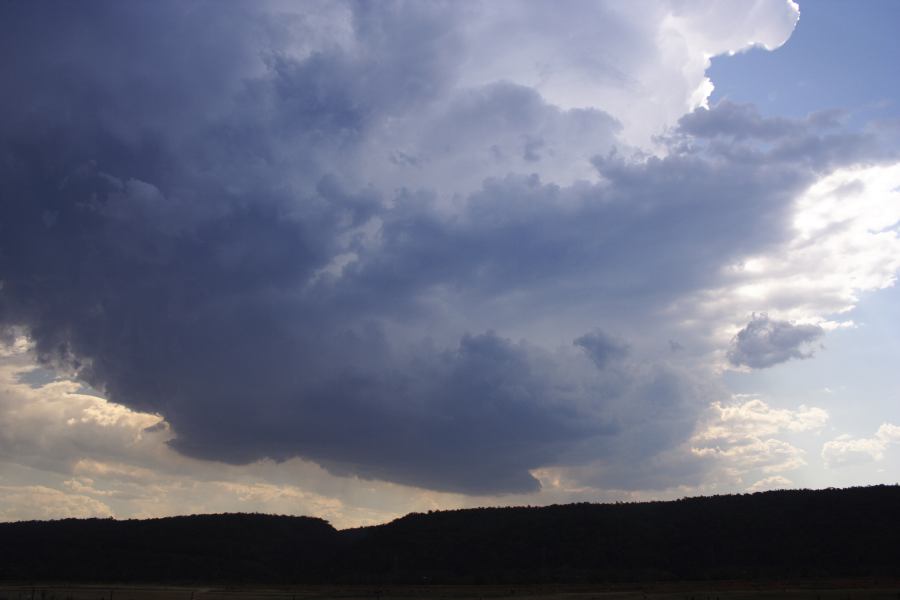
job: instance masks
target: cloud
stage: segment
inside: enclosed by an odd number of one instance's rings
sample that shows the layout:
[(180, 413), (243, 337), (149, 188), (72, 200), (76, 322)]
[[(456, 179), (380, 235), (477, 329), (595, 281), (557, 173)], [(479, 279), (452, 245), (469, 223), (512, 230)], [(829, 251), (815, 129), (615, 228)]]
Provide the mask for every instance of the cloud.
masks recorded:
[[(740, 479), (746, 473), (756, 471), (766, 474), (777, 473), (795, 469), (805, 465), (804, 451), (788, 442), (771, 436), (822, 430), (829, 414), (821, 408), (802, 406), (795, 410), (773, 408), (759, 398), (738, 398), (732, 404), (713, 403), (705, 419), (691, 440), (692, 451), (696, 456), (716, 461), (727, 477)], [(764, 480), (771, 480), (774, 475)]]
[(77, 382), (56, 380), (32, 363), (24, 343), (8, 347), (0, 361), (0, 420), (5, 424), (0, 437), (0, 494), (3, 500), (0, 520), (102, 516), (131, 518), (207, 512), (276, 512), (280, 514), (309, 514), (328, 519), (338, 527), (381, 523), (409, 512), (444, 506), (462, 505), (462, 497), (436, 494), (402, 486), (333, 476), (313, 464), (294, 459), (280, 464), (265, 460), (241, 467), (190, 459), (173, 451), (165, 442), (173, 437), (166, 423), (154, 415), (137, 413), (96, 396), (81, 392)]
[[(324, 3), (198, 8), (165, 2), (144, 6), (99, 2), (88, 9), (8, 4), (0, 21), (0, 49), (9, 62), (0, 114), (0, 222), (9, 224), (0, 237), (0, 324), (24, 328), (42, 365), (66, 376), (31, 402), (36, 415), (24, 431), (49, 430), (46, 448), (34, 448), (12, 433), (4, 443), (9, 456), (22, 456), (24, 444), (58, 471), (72, 468), (64, 455), (73, 438), (49, 414), (47, 403), (71, 413), (72, 428), (96, 433), (93, 461), (121, 463), (101, 446), (142, 448), (142, 439), (165, 440), (184, 456), (233, 464), (305, 459), (335, 474), (467, 494), (534, 493), (538, 469), (595, 466), (576, 476), (591, 485), (657, 486), (680, 448), (685, 473), (700, 478), (686, 445), (713, 394), (703, 386), (702, 348), (670, 362), (646, 349), (699, 314), (675, 308), (688, 298), (735, 283), (728, 267), (794, 242), (795, 201), (830, 172), (874, 156), (870, 138), (840, 133), (820, 119), (770, 121), (726, 103), (678, 122), (707, 99), (705, 68), (712, 54), (783, 43), (796, 23), (796, 6), (775, 1), (702, 10), (676, 2), (655, 2), (640, 10), (595, 2), (561, 12), (542, 4), (482, 4)], [(739, 348), (743, 364), (761, 364), (798, 354), (795, 342), (816, 338), (803, 327), (767, 322), (761, 339)], [(89, 383), (103, 398), (77, 392), (74, 380)], [(695, 329), (721, 326), (717, 316)], [(597, 332), (622, 331), (622, 341)]]
[[(744, 315), (763, 312), (772, 320), (819, 325), (825, 331), (840, 327), (851, 327), (855, 324), (845, 316), (864, 294), (893, 286), (899, 267), (900, 238), (893, 226), (900, 218), (897, 199), (900, 182), (900, 167), (896, 164), (864, 164), (839, 168), (818, 179), (792, 202), (786, 236), (762, 252), (750, 253), (723, 268), (721, 281), (710, 288), (686, 295), (671, 306), (671, 314), (683, 315), (692, 322), (711, 324), (700, 337), (692, 327), (676, 332), (692, 349), (707, 348), (714, 350), (732, 345), (736, 334), (747, 325)], [(721, 369), (733, 366), (723, 350), (720, 356)]]
[(719, 103), (714, 111), (704, 108), (688, 114), (680, 119), (680, 132), (698, 138), (722, 138), (738, 140), (753, 138), (765, 141), (772, 141), (796, 136), (800, 133), (805, 133), (806, 128), (803, 123), (788, 118), (763, 118), (755, 106), (735, 103), (726, 100)]
[(34, 368), (20, 352), (0, 362), (0, 419), (5, 425), (0, 433), (0, 459), (27, 463), (37, 468), (66, 473), (82, 452), (91, 452), (93, 456), (107, 458), (139, 455), (150, 447), (154, 434), (145, 432), (146, 428), (162, 421), (158, 415), (139, 413), (86, 392), (80, 383), (69, 380), (59, 380), (33, 385), (21, 381)]
[(732, 342), (732, 346), (728, 353), (728, 358), (733, 366), (748, 366), (756, 369), (767, 368), (794, 359), (807, 359), (813, 356), (813, 350), (803, 350), (804, 347), (821, 337), (824, 333), (824, 329), (817, 325), (794, 324), (790, 322), (772, 320), (765, 314), (755, 315), (745, 327), (736, 334)]
[(753, 397), (748, 398), (738, 397), (737, 402), (732, 404), (714, 403), (711, 408), (715, 416), (703, 433), (704, 439), (717, 439), (735, 436), (766, 436), (784, 432), (799, 432), (821, 430), (828, 419), (828, 414), (824, 409), (802, 405), (796, 410), (773, 408), (761, 399)]
[[(237, 463), (257, 461), (258, 435), (265, 430), (271, 447), (284, 453), (282, 461), (296, 454), (298, 431), (309, 455), (336, 474), (394, 481), (436, 489), (480, 494), (538, 491), (531, 469), (559, 461), (584, 461), (598, 452), (637, 461), (651, 458), (691, 432), (691, 414), (703, 404), (675, 373), (633, 364), (609, 374), (595, 371), (587, 358), (574, 353), (553, 356), (523, 343), (514, 344), (493, 334), (465, 337), (456, 352), (422, 353), (401, 374), (403, 379), (364, 377), (325, 382), (330, 401), (356, 403), (341, 408), (355, 418), (348, 423), (337, 410), (323, 411), (305, 432), (291, 419), (283, 426), (259, 419), (231, 432), (227, 454), (215, 438), (204, 447), (204, 435), (219, 434), (221, 429), (198, 428), (188, 447), (159, 416), (141, 413), (79, 391), (79, 385), (71, 380), (32, 385), (19, 380), (31, 369), (25, 354), (15, 355), (3, 372), (6, 379), (0, 387), (0, 417), (8, 426), (0, 437), (0, 459), (53, 473), (150, 486), (197, 467), (176, 458), (171, 446), (188, 455)], [(634, 448), (635, 438), (653, 433), (653, 441)], [(349, 442), (355, 434), (366, 438), (354, 445)], [(365, 396), (352, 386), (365, 387)], [(497, 481), (484, 481), (491, 474)]]
[[(708, 107), (702, 107), (682, 117), (679, 121), (678, 134), (689, 136), (695, 139), (711, 140), (725, 148), (730, 143), (751, 139), (775, 145), (778, 153), (783, 153), (790, 147), (798, 145), (798, 140), (811, 141), (819, 134), (830, 131), (831, 135), (847, 136), (848, 134), (841, 131), (845, 115), (842, 111), (834, 109), (812, 113), (803, 119), (795, 119), (779, 117), (766, 117), (761, 115), (757, 107), (751, 104), (741, 104), (722, 99), (711, 111)], [(858, 138), (859, 143), (865, 143), (864, 138)]]
[[(187, 458), (165, 444), (173, 436), (164, 421), (148, 428), (143, 425), (159, 417), (134, 413), (96, 396), (74, 394), (75, 383), (52, 379), (46, 371), (37, 372), (23, 345), (3, 358), (0, 385), (3, 409), (0, 416), (10, 432), (24, 432), (0, 448), (0, 482), (6, 491), (4, 515), (9, 519), (100, 515), (127, 518), (155, 517), (188, 513), (243, 511), (315, 515), (329, 520), (338, 528), (385, 522), (409, 512), (500, 503), (545, 504), (602, 498), (619, 499), (630, 497), (607, 489), (585, 487), (585, 482), (571, 482), (577, 488), (553, 486), (510, 496), (464, 496), (329, 473), (311, 462), (293, 459), (278, 463), (266, 459), (242, 466)], [(628, 402), (658, 402), (659, 386), (647, 378), (648, 389), (632, 391)], [(97, 415), (130, 415), (126, 418), (100, 419), (113, 422), (98, 429)], [(643, 468), (643, 481), (658, 487), (658, 480), (652, 480), (653, 468)], [(532, 471), (547, 486), (551, 484), (541, 469)], [(683, 411), (673, 404), (668, 413), (675, 418)], [(665, 462), (664, 455), (649, 459), (655, 464)], [(631, 458), (633, 448), (619, 449)], [(587, 358), (574, 354), (572, 358), (589, 363)], [(95, 508), (94, 512), (80, 510), (85, 506)], [(35, 485), (43, 493), (35, 497)], [(33, 504), (44, 501), (38, 511)], [(682, 425), (691, 427), (689, 418)]]
[(875, 462), (883, 460), (888, 449), (895, 444), (900, 443), (900, 427), (889, 423), (883, 423), (872, 438), (854, 438), (848, 435), (843, 435), (827, 442), (822, 447), (821, 456), (827, 467), (834, 468)]
[(97, 500), (81, 494), (67, 494), (54, 489), (41, 486), (0, 486), (0, 521), (43, 520), (57, 518), (84, 518), (113, 516), (110, 508), (105, 504)]
[(472, 21), (466, 25), (468, 54), (461, 76), (466, 84), (480, 84), (501, 79), (535, 88), (551, 102), (564, 108), (601, 106), (624, 124), (628, 143), (646, 145), (654, 134), (694, 108), (704, 105), (713, 85), (705, 76), (711, 56), (736, 52), (756, 46), (775, 49), (789, 39), (800, 13), (793, 1), (767, 0), (750, 4), (732, 1), (716, 3), (646, 2), (636, 6), (612, 2), (575, 2), (562, 12), (544, 3), (490, 2), (476, 6)]
[(694, 448), (694, 453), (700, 458), (714, 458), (726, 465), (731, 474), (738, 477), (745, 472), (758, 470), (763, 473), (778, 473), (799, 468), (807, 464), (804, 458), (803, 450), (785, 441), (772, 438), (764, 439), (748, 437), (731, 446), (724, 448), (700, 447)]
[(627, 354), (628, 350), (627, 344), (601, 331), (596, 331), (577, 338), (574, 342), (575, 345), (581, 347), (588, 355), (598, 368), (603, 369), (611, 362), (621, 359)]

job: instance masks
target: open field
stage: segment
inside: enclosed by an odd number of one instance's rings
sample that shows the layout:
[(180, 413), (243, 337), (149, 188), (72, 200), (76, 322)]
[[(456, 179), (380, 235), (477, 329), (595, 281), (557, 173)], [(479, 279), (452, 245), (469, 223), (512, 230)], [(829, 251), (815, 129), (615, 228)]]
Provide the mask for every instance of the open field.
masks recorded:
[(641, 587), (623, 587), (564, 585), (500, 586), (310, 586), (287, 587), (235, 586), (216, 587), (113, 585), (0, 585), (0, 600), (322, 600), (329, 599), (352, 600), (480, 600), (505, 598), (535, 600), (623, 600), (638, 599), (679, 600), (808, 599), (827, 600), (900, 599), (900, 582), (854, 581), (830, 581), (824, 582), (781, 583), (736, 582), (655, 584)]

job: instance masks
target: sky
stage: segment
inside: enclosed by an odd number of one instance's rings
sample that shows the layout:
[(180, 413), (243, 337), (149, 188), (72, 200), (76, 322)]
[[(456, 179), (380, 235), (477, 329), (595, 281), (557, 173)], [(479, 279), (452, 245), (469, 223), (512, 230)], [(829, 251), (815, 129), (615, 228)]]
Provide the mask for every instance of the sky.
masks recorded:
[(899, 6), (891, 1), (786, 0), (516, 2), (509, 0), (454, 2), (113, 2), (7, 2), (0, 4), (0, 435), (0, 520), (101, 516), (136, 518), (212, 512), (260, 512), (319, 516), (340, 528), (385, 522), (409, 512), (476, 506), (643, 500), (768, 490), (896, 483), (900, 465), (900, 380), (894, 362), (900, 348), (900, 235), (900, 86), (893, 74)]

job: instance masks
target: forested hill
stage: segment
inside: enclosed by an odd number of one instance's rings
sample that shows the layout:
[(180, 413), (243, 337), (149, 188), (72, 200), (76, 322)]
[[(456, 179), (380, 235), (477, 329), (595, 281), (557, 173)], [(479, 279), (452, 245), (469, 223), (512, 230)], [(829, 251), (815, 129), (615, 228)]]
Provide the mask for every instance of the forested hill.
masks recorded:
[(22, 582), (62, 580), (115, 582), (420, 583), (606, 582), (682, 579), (758, 579), (792, 577), (900, 576), (900, 486), (878, 486), (864, 488), (786, 491), (694, 498), (669, 502), (561, 505), (539, 508), (491, 508), (412, 514), (382, 526), (338, 531), (321, 519), (245, 514), (213, 515), (122, 521), (95, 519), (0, 524), (0, 580)]

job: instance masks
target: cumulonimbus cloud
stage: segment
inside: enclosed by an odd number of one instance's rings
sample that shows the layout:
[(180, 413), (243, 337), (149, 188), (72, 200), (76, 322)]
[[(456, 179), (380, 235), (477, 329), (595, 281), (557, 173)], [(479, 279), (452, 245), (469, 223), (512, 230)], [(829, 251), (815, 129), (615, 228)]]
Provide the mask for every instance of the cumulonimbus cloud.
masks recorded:
[[(535, 3), (501, 15), (492, 4), (314, 3), (282, 12), (268, 5), (143, 4), (99, 3), (77, 8), (46, 4), (4, 6), (0, 37), (7, 93), (1, 101), (0, 323), (25, 328), (43, 362), (70, 370), (120, 404), (164, 416), (177, 436), (171, 444), (187, 455), (236, 463), (303, 456), (333, 471), (445, 490), (487, 494), (535, 490), (534, 469), (550, 465), (584, 465), (602, 458), (610, 474), (686, 443), (709, 401), (682, 365), (655, 364), (636, 350), (609, 368), (631, 340), (611, 342), (601, 332), (616, 324), (640, 338), (652, 333), (647, 323), (679, 299), (722, 283), (722, 267), (788, 239), (792, 200), (824, 173), (872, 153), (867, 136), (828, 137), (834, 124), (820, 120), (769, 122), (726, 104), (676, 124), (679, 117), (706, 101), (704, 68), (710, 53), (739, 50), (750, 41), (777, 47), (789, 34), (797, 16), (792, 3), (772, 1), (720, 39), (709, 22), (718, 12), (695, 14), (683, 3), (657, 2), (643, 15), (613, 3), (584, 6), (592, 21)], [(497, 39), (517, 39), (535, 34), (552, 63), (550, 78)], [(632, 154), (633, 144), (671, 127), (658, 155)], [(565, 345), (558, 349), (531, 324), (549, 320)], [(588, 47), (560, 42), (576, 21)], [(644, 94), (662, 72), (668, 81), (652, 96)], [(571, 86), (583, 73), (596, 77), (592, 86)], [(657, 116), (647, 131), (638, 110)], [(788, 151), (799, 137), (808, 151)], [(624, 26), (635, 35), (610, 36)]]

